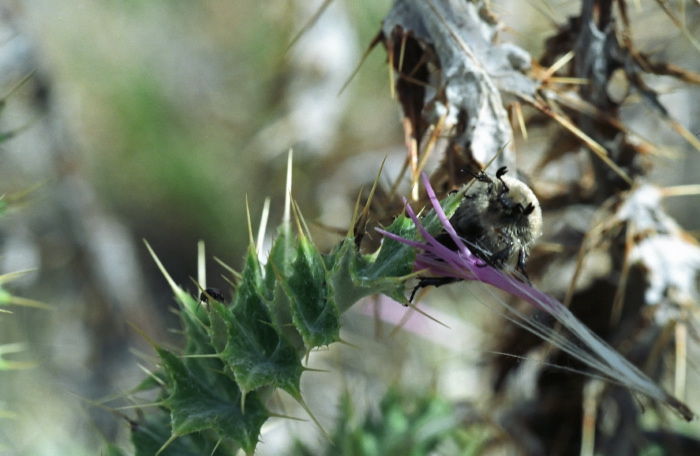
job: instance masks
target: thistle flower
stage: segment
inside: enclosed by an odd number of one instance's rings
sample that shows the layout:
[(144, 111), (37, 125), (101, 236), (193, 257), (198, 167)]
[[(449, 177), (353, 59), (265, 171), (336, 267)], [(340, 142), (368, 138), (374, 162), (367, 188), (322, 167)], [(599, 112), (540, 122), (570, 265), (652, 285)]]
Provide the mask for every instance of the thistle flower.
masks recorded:
[(665, 391), (575, 317), (562, 303), (531, 285), (487, 264), (473, 254), (457, 234), (445, 214), (425, 174), (423, 174), (423, 181), (433, 208), (442, 224), (444, 231), (450, 236), (457, 248), (453, 250), (440, 243), (426, 230), (410, 205), (406, 201), (406, 211), (422, 236), (424, 241), (406, 239), (380, 229), (384, 236), (420, 250), (413, 267), (417, 271), (426, 271), (437, 276), (485, 283), (522, 299), (553, 317), (577, 339), (579, 343), (573, 342), (562, 334), (530, 317), (492, 293), (494, 300), (506, 308), (508, 318), (594, 369), (599, 376), (638, 392), (667, 405), (688, 421), (694, 418), (693, 412), (683, 403)]

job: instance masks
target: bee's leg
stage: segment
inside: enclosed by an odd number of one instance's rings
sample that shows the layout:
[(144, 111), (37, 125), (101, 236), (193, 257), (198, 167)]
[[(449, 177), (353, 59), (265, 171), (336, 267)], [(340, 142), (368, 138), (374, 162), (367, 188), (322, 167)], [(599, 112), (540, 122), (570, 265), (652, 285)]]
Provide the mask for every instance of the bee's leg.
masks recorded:
[(506, 261), (509, 257), (511, 253), (512, 248), (512, 244), (510, 244), (500, 251), (493, 254), (488, 258), (488, 264), (493, 267), (500, 269), (502, 269)]
[(498, 201), (506, 208), (510, 210), (514, 208), (520, 206), (522, 209), (522, 205), (519, 203), (515, 203), (510, 199), (506, 197), (510, 193), (510, 189), (502, 177), (508, 171), (506, 167), (502, 167), (497, 170), (496, 176), (502, 184), (502, 190), (498, 196)]
[(505, 242), (506, 246), (501, 250), (497, 252), (490, 255), (487, 259), (487, 263), (491, 266), (500, 269), (504, 266), (511, 254), (514, 243), (510, 234), (506, 233), (499, 229), (498, 232)]
[(482, 170), (477, 173), (478, 174), (473, 174), (473, 177), (477, 180), (481, 182), (484, 182), (492, 184), (493, 182), (489, 175), (487, 174)]
[(442, 285), (453, 283), (461, 281), (461, 279), (450, 277), (419, 277), (419, 282), (413, 290), (408, 301), (412, 302), (418, 290), (429, 286), (433, 286), (438, 287)]
[(530, 280), (525, 270), (525, 261), (528, 255), (527, 254), (525, 250), (526, 249), (521, 248), (519, 251), (518, 256), (518, 260), (516, 268), (516, 270), (519, 270), (528, 284), (531, 284)]
[(499, 179), (506, 190), (506, 192), (510, 190), (509, 189), (507, 185), (503, 179), (502, 180), (502, 176), (506, 174), (508, 171), (507, 167), (503, 167), (499, 168), (496, 173), (496, 177)]

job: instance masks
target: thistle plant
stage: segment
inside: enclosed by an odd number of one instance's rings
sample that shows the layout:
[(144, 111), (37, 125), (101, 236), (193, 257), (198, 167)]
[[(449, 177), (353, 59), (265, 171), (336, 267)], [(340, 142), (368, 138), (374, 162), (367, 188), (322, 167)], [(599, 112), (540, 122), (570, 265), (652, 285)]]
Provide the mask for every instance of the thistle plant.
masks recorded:
[[(340, 341), (340, 315), (363, 297), (375, 294), (385, 294), (406, 305), (405, 281), (412, 276), (417, 249), (391, 238), (385, 239), (380, 250), (372, 254), (362, 254), (357, 247), (356, 233), (351, 229), (345, 238), (329, 253), (323, 254), (313, 245), (300, 213), (295, 211), (297, 235), (293, 235), (289, 215), (285, 219), (272, 245), (266, 263), (262, 263), (252, 238), (241, 273), (235, 275), (235, 294), (230, 304), (213, 301), (204, 306), (171, 279), (153, 251), (148, 247), (170, 284), (178, 303), (186, 340), (182, 353), (176, 354), (152, 341), (160, 362), (160, 370), (155, 372), (136, 391), (158, 388), (160, 400), (153, 405), (158, 411), (132, 423), (132, 438), (137, 455), (156, 454), (230, 454), (236, 447), (252, 454), (259, 439), (260, 428), (268, 418), (277, 415), (266, 408), (265, 401), (276, 388), (282, 389), (306, 409), (300, 388), (300, 379), (305, 370), (303, 362), (311, 350)], [(400, 216), (386, 230), (401, 239), (415, 239), (418, 232), (411, 218)], [(440, 220), (434, 212), (424, 220), (423, 226), (435, 233), (442, 229)], [(285, 213), (290, 214), (293, 203), (288, 198)], [(353, 225), (357, 225), (367, 211), (366, 206)], [(450, 198), (450, 206), (456, 207), (458, 198)]]

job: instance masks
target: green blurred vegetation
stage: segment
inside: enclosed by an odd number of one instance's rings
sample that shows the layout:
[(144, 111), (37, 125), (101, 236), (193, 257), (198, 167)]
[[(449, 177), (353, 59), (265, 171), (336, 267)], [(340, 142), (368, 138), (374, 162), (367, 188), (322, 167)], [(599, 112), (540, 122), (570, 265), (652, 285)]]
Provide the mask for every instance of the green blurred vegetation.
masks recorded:
[[(256, 2), (240, 2), (225, 6), (212, 3), (191, 4), (162, 2), (150, 4), (108, 2), (99, 7), (92, 5), (73, 18), (74, 26), (59, 29), (62, 39), (74, 45), (65, 46), (54, 57), (76, 91), (82, 105), (78, 120), (84, 128), (78, 132), (86, 142), (83, 151), (87, 174), (102, 196), (128, 223), (158, 246), (163, 227), (179, 233), (179, 239), (168, 239), (191, 247), (198, 236), (206, 240), (212, 252), (237, 252), (227, 258), (239, 266), (247, 236), (245, 205), (247, 196), (254, 218), (268, 195), (275, 201), (282, 201), (286, 152), (293, 142), (278, 150), (261, 150), (260, 137), (269, 125), (285, 115), (288, 84), (293, 49), (286, 48), (301, 25), (293, 3), (274, 2), (261, 9)], [(377, 147), (377, 140), (394, 143), (399, 124), (390, 117), (375, 123), (373, 132), (368, 132), (367, 113), (377, 112), (378, 92), (386, 105), (379, 109), (389, 112), (388, 81), (383, 52), (375, 50), (346, 90), (356, 102), (348, 105), (334, 149), (319, 157), (297, 153), (294, 194), (312, 219), (317, 214), (314, 175), (328, 175), (345, 158), (361, 152), (368, 145)], [(389, 1), (353, 3), (350, 11), (358, 42), (349, 44), (363, 51), (378, 29), (381, 18), (389, 5)], [(107, 24), (87, 47), (83, 34), (94, 27), (92, 12)]]
[[(287, 454), (301, 456), (323, 455), (386, 456), (417, 456), (444, 452), (448, 447), (452, 451), (457, 451), (451, 445), (454, 440), (462, 440), (457, 430), (459, 421), (458, 415), (449, 402), (439, 396), (414, 394), (403, 392), (399, 387), (395, 386), (389, 389), (378, 405), (377, 410), (370, 410), (364, 417), (355, 411), (357, 399), (347, 392), (343, 395), (339, 405), (338, 418), (332, 438), (333, 444), (328, 443), (323, 450), (309, 448), (300, 442)], [(461, 441), (458, 454), (466, 456), (479, 454), (481, 443), (488, 438), (489, 430), (482, 429), (483, 434), (473, 436), (470, 442)]]

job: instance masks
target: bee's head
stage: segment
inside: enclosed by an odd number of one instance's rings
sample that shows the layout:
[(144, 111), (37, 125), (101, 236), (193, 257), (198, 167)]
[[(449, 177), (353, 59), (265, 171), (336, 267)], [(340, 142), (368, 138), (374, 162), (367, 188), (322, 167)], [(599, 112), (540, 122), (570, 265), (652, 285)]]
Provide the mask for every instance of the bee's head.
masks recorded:
[(541, 234), (542, 224), (542, 218), (541, 209), (537, 198), (532, 190), (526, 184), (519, 180), (509, 176), (499, 176), (502, 185), (501, 192), (497, 197), (504, 210), (510, 214), (513, 222), (532, 235), (533, 239), (537, 237)]

